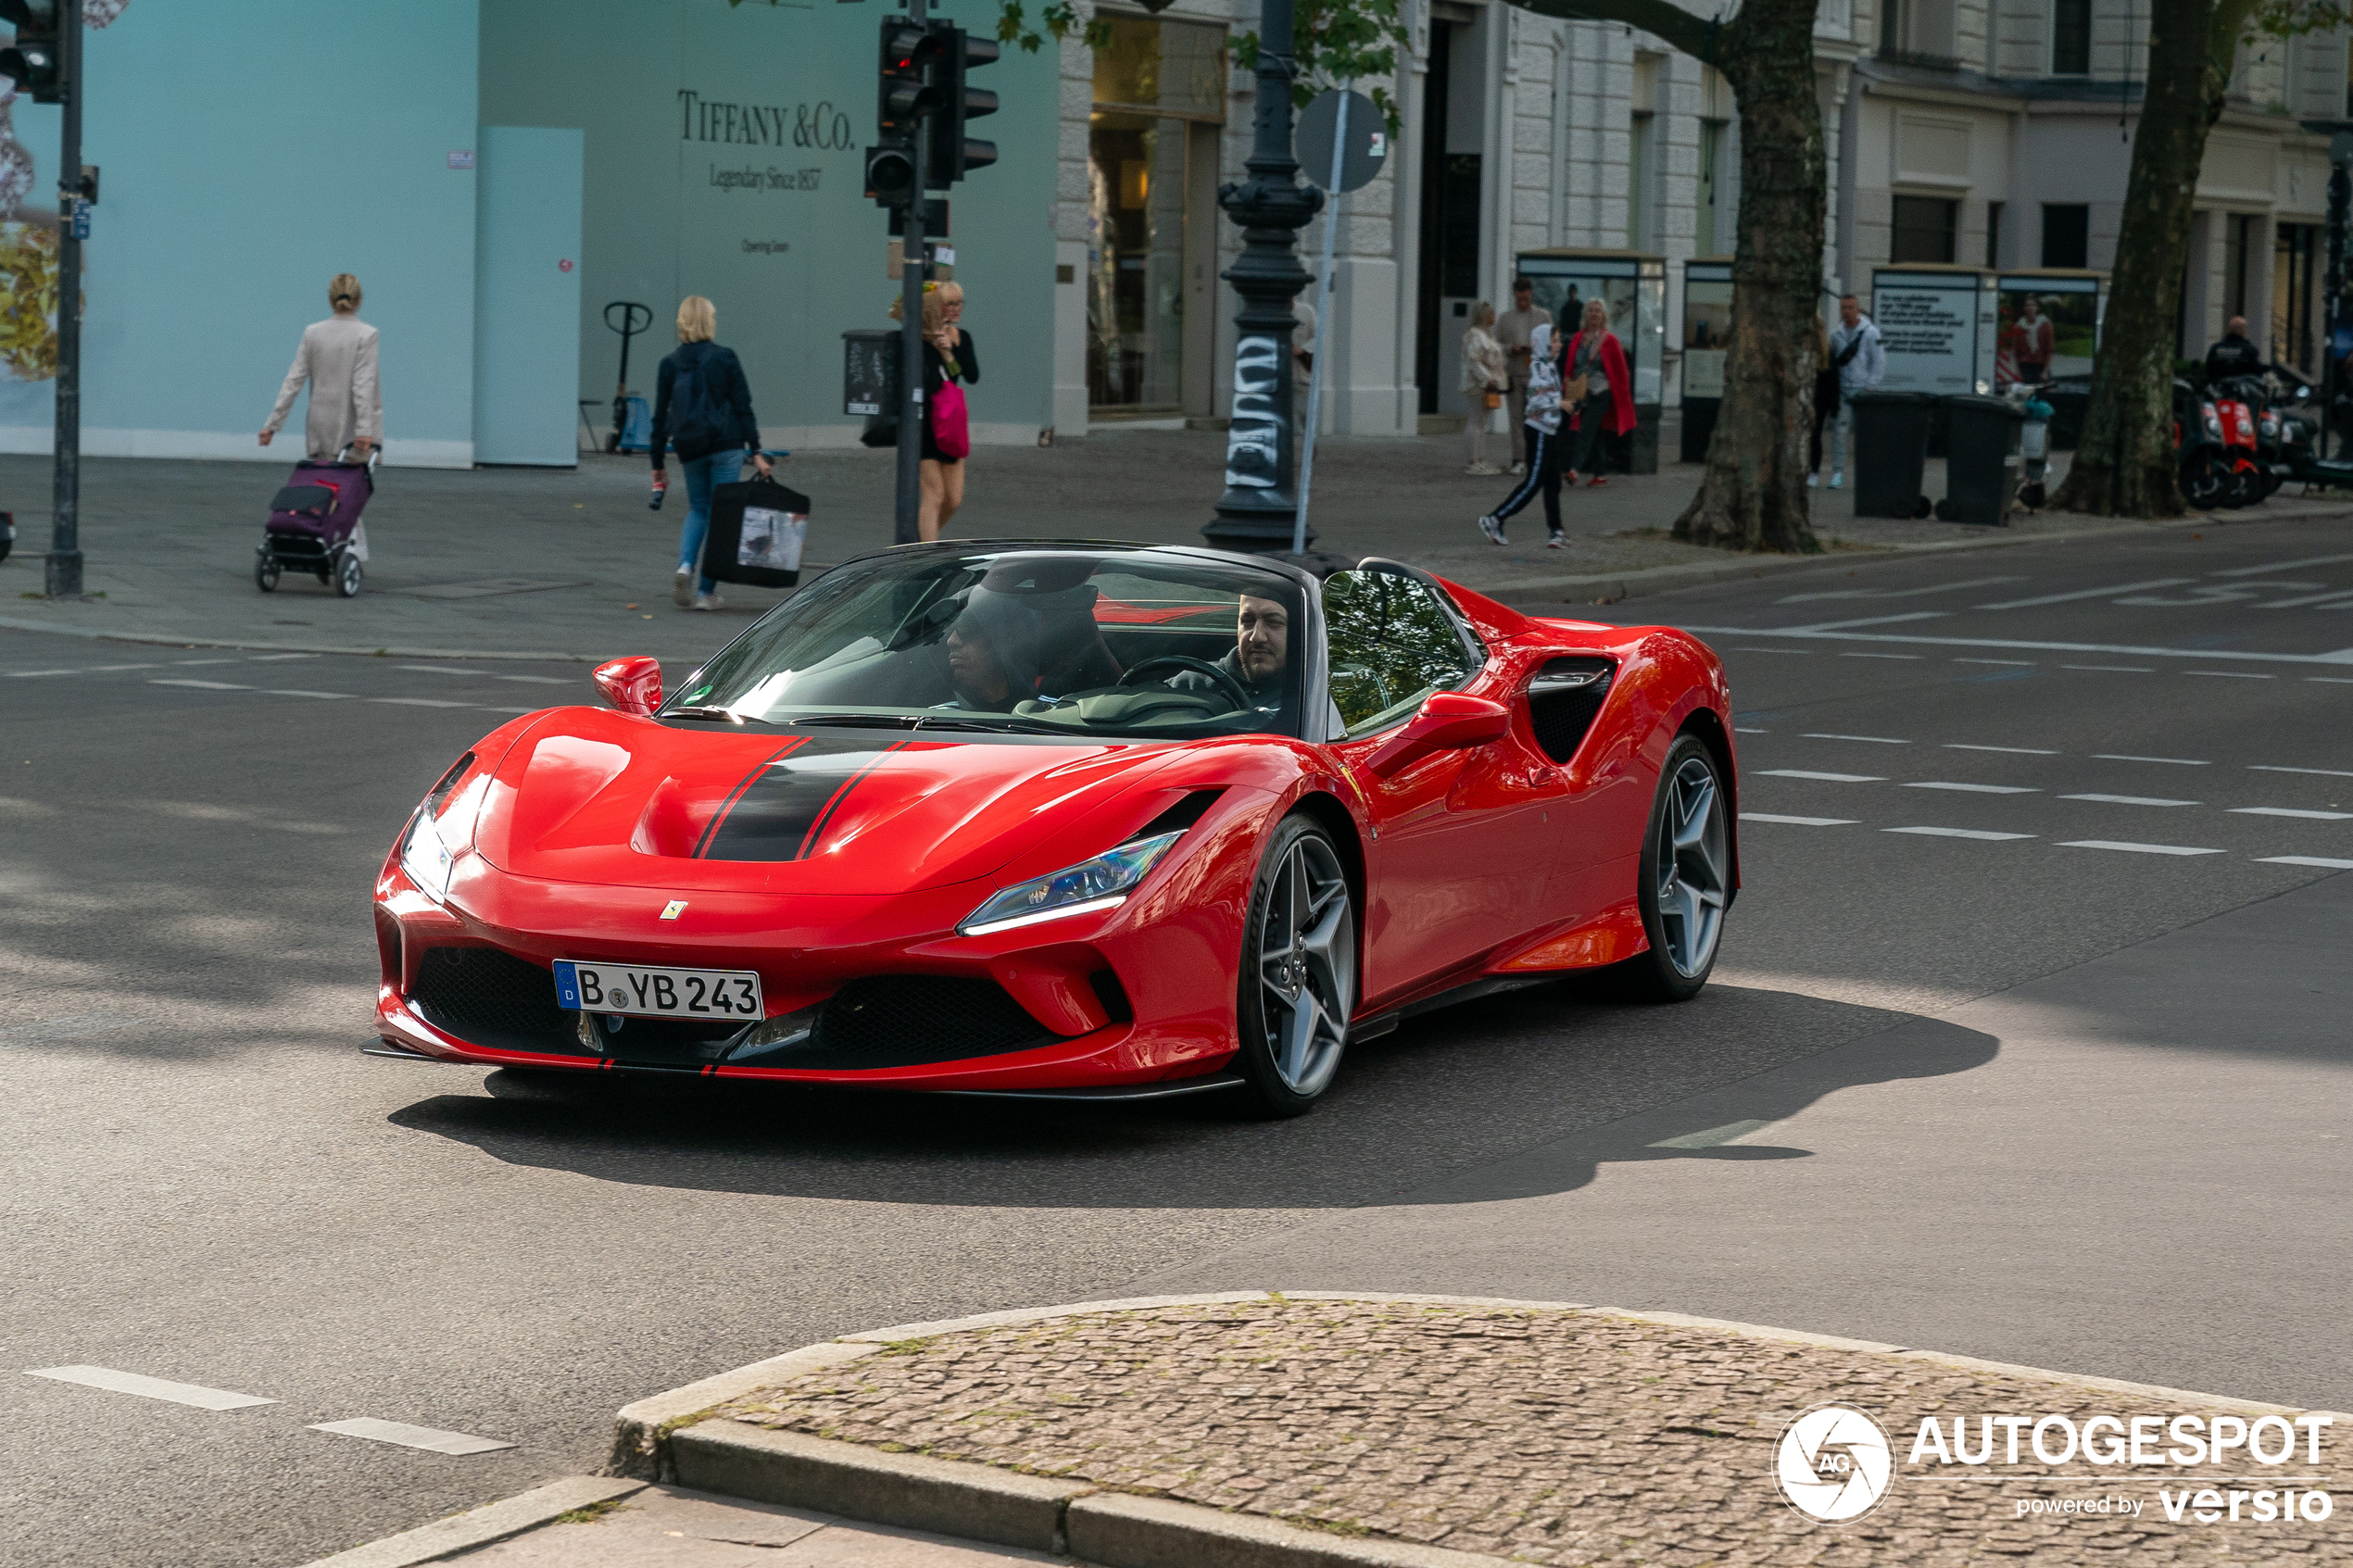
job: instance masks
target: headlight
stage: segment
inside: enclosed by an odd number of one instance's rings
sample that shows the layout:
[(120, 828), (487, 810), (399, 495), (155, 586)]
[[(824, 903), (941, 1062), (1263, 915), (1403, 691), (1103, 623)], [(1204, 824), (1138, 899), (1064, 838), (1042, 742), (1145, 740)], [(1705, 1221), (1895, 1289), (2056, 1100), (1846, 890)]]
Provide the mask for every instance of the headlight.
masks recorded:
[(1145, 876), (1183, 834), (1181, 830), (1126, 843), (1101, 855), (1049, 875), (1000, 892), (975, 909), (957, 929), (964, 935), (984, 935), (1048, 920), (1114, 908), (1125, 902), (1129, 890)]
[(400, 863), (405, 873), (418, 886), (438, 901), (445, 897), (453, 869), (453, 858), (435, 824), (431, 801), (422, 809), (404, 844)]

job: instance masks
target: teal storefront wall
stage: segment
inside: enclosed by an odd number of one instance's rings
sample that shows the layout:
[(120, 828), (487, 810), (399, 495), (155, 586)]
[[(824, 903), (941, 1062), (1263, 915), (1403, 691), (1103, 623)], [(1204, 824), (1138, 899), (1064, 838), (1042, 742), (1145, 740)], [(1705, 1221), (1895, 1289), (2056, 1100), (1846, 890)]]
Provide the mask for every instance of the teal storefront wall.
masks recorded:
[[(888, 4), (769, 5), (753, 0), (482, 0), (480, 122), (496, 125), (582, 127), (585, 133), (580, 396), (610, 399), (621, 342), (602, 321), (608, 301), (638, 300), (652, 307), (655, 326), (632, 347), (631, 386), (651, 396), (657, 360), (673, 346), (678, 300), (699, 293), (716, 303), (720, 340), (738, 351), (768, 439), (790, 445), (850, 443), (862, 421), (841, 415), (841, 332), (884, 324), (898, 285), (885, 279), (887, 216), (862, 196), (862, 150), (873, 142), (877, 29)], [(1051, 421), (1054, 190), (1059, 82), (1055, 54), (1012, 51), (974, 79), (998, 93), (1004, 107), (974, 129), (1000, 145), (1000, 159), (950, 192), (956, 270), (985, 374), (971, 398), (976, 438), (1031, 441)], [(949, 14), (977, 32), (994, 30), (995, 6), (965, 0)]]

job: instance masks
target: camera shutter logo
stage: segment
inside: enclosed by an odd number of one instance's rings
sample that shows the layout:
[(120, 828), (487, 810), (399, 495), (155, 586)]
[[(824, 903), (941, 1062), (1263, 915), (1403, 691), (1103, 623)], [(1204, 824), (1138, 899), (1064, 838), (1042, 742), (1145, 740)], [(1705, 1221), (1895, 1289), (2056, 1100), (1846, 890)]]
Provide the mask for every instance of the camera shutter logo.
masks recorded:
[(1868, 1515), (1884, 1498), (1892, 1483), (1894, 1472), (1892, 1446), (1883, 1428), (1869, 1414), (1851, 1405), (1831, 1402), (1801, 1412), (1783, 1431), (1776, 1447), (1776, 1479), (1786, 1500), (1806, 1518), (1821, 1524), (1843, 1524)]

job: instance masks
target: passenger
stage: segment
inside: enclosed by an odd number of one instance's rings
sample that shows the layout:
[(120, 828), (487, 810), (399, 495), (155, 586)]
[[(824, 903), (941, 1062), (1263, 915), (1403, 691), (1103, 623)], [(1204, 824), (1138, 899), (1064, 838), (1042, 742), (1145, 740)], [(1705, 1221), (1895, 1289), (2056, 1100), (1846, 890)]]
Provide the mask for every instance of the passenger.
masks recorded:
[[(1237, 681), (1259, 707), (1278, 708), (1286, 696), (1290, 619), (1288, 608), (1277, 599), (1241, 595), (1238, 603), (1236, 647), (1214, 662), (1216, 669)], [(1168, 684), (1176, 689), (1207, 693), (1224, 689), (1208, 676), (1189, 671), (1174, 677)]]

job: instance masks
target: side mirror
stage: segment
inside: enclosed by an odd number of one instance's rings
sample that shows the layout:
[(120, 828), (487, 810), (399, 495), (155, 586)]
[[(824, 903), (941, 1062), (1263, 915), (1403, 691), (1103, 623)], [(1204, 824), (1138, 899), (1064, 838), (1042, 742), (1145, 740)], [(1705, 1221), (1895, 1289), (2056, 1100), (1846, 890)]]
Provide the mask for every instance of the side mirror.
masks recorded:
[(633, 656), (609, 661), (593, 671), (592, 680), (602, 696), (618, 711), (648, 717), (660, 707), (663, 696), (660, 661), (648, 656)]
[(1368, 757), (1366, 766), (1376, 776), (1387, 777), (1434, 753), (1444, 750), (1466, 749), (1488, 744), (1504, 736), (1510, 728), (1510, 710), (1497, 702), (1452, 692), (1438, 692), (1427, 698), (1418, 713)]

